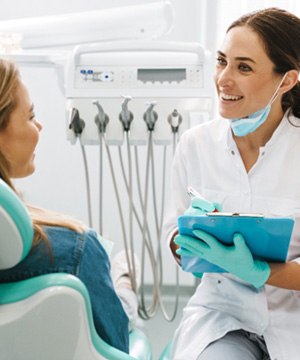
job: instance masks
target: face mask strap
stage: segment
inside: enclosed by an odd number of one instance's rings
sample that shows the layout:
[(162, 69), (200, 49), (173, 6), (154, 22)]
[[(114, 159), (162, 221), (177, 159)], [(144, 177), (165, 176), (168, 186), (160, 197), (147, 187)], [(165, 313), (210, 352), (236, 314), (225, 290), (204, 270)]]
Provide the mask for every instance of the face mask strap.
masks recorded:
[(280, 82), (274, 93), (269, 102), (270, 105), (272, 105), (272, 104), (276, 99), (278, 95), (278, 90), (279, 92), (280, 87), (285, 79), (287, 74), (287, 72), (286, 72)]

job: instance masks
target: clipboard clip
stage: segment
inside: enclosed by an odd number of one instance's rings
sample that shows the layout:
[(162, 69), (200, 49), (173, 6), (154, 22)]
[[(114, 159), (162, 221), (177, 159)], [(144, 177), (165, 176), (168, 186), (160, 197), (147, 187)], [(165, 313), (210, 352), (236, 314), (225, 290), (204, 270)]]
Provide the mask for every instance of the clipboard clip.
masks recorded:
[(208, 212), (207, 211), (206, 216), (211, 217), (241, 217), (258, 218), (264, 218), (264, 214), (260, 213), (241, 213), (233, 212), (235, 213), (227, 212)]

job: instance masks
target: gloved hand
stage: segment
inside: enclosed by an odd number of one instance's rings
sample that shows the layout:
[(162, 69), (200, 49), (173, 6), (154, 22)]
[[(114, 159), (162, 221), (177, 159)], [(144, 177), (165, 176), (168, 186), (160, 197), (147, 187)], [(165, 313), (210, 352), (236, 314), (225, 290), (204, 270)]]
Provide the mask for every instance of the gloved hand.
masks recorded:
[(197, 197), (192, 198), (190, 207), (186, 210), (184, 214), (187, 215), (193, 215), (191, 216), (198, 215), (202, 215), (208, 212), (221, 211), (221, 205), (217, 203), (212, 202), (203, 198), (199, 197), (195, 196)]
[(211, 235), (201, 230), (194, 230), (193, 233), (197, 238), (191, 237), (189, 236), (177, 235), (174, 242), (181, 247), (176, 251), (179, 255), (196, 256), (206, 260), (214, 264), (235, 275), (245, 281), (248, 282), (257, 288), (263, 286), (269, 277), (270, 273), (270, 268), (267, 262), (254, 259), (241, 233), (234, 234), (233, 239), (233, 245), (229, 246), (223, 244)]
[(194, 277), (198, 278), (202, 278), (203, 277), (203, 273), (197, 272), (195, 272), (191, 273), (195, 276)]
[[(208, 212), (221, 211), (221, 205), (217, 203), (213, 202), (210, 201), (201, 197), (196, 196), (191, 199), (191, 204), (189, 208), (185, 211), (184, 215), (191, 215), (193, 216), (202, 215)], [(204, 273), (197, 272), (199, 273), (193, 273), (194, 276), (198, 278), (202, 278), (203, 274)]]

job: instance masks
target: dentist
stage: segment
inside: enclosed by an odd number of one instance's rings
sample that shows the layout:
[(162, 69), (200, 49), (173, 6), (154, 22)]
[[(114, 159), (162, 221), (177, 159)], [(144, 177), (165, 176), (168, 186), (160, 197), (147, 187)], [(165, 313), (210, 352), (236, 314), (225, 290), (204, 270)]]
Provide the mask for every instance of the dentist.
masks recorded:
[(242, 360), (293, 360), (299, 358), (300, 348), (299, 339), (300, 317), (300, 219), (296, 216), (287, 263), (269, 263), (253, 258), (241, 234), (234, 235), (232, 247), (225, 247), (208, 233), (195, 231), (195, 237), (175, 236), (177, 232), (177, 218), (184, 213), (190, 204), (186, 189), (191, 186), (212, 203), (220, 203), (224, 212), (263, 213), (267, 216), (294, 216), (300, 207), (300, 84), (298, 80), (300, 63), (300, 18), (279, 8), (268, 8), (245, 15), (234, 22), (228, 29), (223, 43), (217, 53), (215, 76), (220, 118), (193, 128), (183, 133), (177, 148), (173, 165), (170, 206), (164, 223), (165, 237), (169, 242), (173, 254), (179, 263), (181, 254), (199, 256), (225, 269), (229, 273), (205, 273), (196, 291), (183, 311), (183, 316), (172, 342), (171, 358), (178, 360), (215, 360), (219, 359)]

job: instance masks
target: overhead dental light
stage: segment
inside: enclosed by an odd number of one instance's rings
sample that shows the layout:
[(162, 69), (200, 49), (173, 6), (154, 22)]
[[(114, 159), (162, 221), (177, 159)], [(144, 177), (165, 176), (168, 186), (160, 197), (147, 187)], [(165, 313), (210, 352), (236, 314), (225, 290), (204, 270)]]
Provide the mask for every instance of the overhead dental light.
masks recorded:
[(152, 39), (159, 38), (170, 30), (173, 24), (174, 18), (174, 11), (173, 7), (169, 1), (160, 1), (148, 4), (144, 4), (131, 6), (125, 6), (114, 8), (76, 13), (70, 13), (51, 16), (47, 16), (17, 19), (4, 21), (0, 21), (0, 37), (2, 40), (2, 49), (8, 49), (8, 41), (11, 36), (11, 41), (17, 41), (22, 49), (40, 49), (73, 46), (77, 44), (126, 39)]

